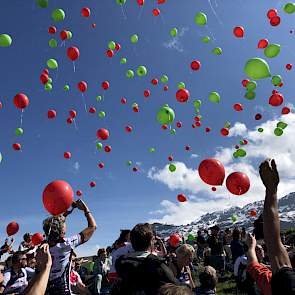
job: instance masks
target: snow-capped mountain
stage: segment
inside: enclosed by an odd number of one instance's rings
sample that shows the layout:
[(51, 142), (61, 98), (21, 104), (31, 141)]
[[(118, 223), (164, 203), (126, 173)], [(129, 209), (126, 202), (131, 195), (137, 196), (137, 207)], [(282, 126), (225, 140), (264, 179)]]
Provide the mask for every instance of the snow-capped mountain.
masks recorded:
[[(195, 235), (198, 229), (205, 229), (216, 224), (222, 229), (233, 226), (232, 216), (236, 216), (237, 221), (234, 224), (235, 226), (244, 227), (250, 231), (253, 227), (253, 223), (256, 218), (262, 213), (263, 209), (264, 202), (263, 200), (248, 204), (242, 208), (236, 207), (232, 207), (226, 210), (222, 211), (217, 211), (212, 213), (208, 213), (202, 216), (197, 220), (187, 225), (178, 226), (156, 223), (154, 225), (155, 230), (157, 234), (163, 237), (167, 237), (173, 233), (179, 233), (185, 236), (189, 234)], [(295, 226), (295, 191), (280, 199), (278, 203), (282, 230), (290, 228)], [(250, 217), (250, 211), (255, 209), (257, 213), (257, 217)]]

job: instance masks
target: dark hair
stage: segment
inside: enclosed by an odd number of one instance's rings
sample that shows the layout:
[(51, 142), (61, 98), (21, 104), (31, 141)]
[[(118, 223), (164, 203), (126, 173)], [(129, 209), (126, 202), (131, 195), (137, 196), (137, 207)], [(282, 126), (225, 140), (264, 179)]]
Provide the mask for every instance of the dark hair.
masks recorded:
[(25, 241), (30, 238), (31, 240), (31, 234), (29, 233), (25, 233), (23, 236), (23, 240)]
[(143, 224), (138, 224), (131, 230), (130, 234), (130, 238), (132, 246), (135, 251), (146, 251), (151, 245), (152, 240), (153, 236), (153, 231), (151, 225), (147, 223)]
[(166, 284), (160, 288), (158, 295), (191, 295), (193, 294), (189, 288), (190, 287), (183, 286), (179, 286), (172, 284)]
[(100, 248), (99, 250), (98, 248), (97, 256), (99, 256), (103, 254), (104, 252), (106, 255), (106, 249), (104, 248)]
[(19, 262), (20, 260), (24, 255), (24, 253), (20, 251), (15, 252), (12, 256), (12, 263), (14, 264)]
[(217, 284), (218, 280), (215, 269), (214, 268), (210, 266), (206, 266), (202, 272), (200, 273), (199, 278), (200, 284), (202, 289), (207, 289), (211, 290), (215, 288)]
[(127, 242), (127, 237), (130, 232), (130, 230), (126, 229), (123, 230), (122, 229), (119, 237), (117, 241), (119, 244)]
[(241, 233), (239, 229), (237, 228), (236, 227), (233, 231), (232, 236), (233, 240), (240, 240)]

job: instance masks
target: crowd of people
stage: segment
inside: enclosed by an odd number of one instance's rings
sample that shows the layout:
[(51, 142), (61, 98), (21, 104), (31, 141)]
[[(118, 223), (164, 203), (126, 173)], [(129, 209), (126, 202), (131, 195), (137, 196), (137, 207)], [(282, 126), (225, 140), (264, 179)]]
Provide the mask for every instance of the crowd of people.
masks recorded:
[(277, 188), (279, 184), (279, 174), (274, 160), (267, 160), (260, 165), (260, 176), (266, 189), (266, 193), (263, 212), (254, 223), (254, 231), (250, 233), (237, 227), (222, 229), (215, 225), (207, 229), (199, 229), (195, 238), (186, 240), (182, 238), (177, 244), (159, 237), (151, 225), (147, 223), (138, 224), (131, 230), (122, 230), (119, 237), (111, 247), (99, 249), (92, 262), (76, 257), (75, 248), (88, 241), (96, 229), (96, 222), (90, 210), (82, 200), (75, 201), (74, 206), (83, 212), (88, 225), (85, 229), (70, 238), (66, 238), (66, 219), (71, 212), (66, 212), (62, 215), (49, 217), (43, 223), (45, 238), (43, 243), (37, 247), (33, 246), (31, 234), (25, 234), (17, 251), (13, 250), (14, 240), (6, 241), (0, 249), (0, 255), (10, 253), (5, 263), (5, 269), (0, 274), (0, 294), (60, 295), (81, 294), (140, 295), (217, 295), (217, 283), (232, 273), (236, 286), (235, 294), (263, 295), (287, 295), (295, 294), (295, 273), (293, 269), (294, 255), (281, 235), (277, 199)]

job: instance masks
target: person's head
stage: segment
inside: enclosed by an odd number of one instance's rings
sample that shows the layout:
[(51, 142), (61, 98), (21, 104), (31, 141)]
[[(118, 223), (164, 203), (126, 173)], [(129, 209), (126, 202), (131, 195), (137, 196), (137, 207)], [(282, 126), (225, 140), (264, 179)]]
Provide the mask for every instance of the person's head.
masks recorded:
[(48, 218), (43, 221), (43, 229), (47, 238), (49, 242), (57, 242), (65, 237), (66, 231), (66, 227), (65, 218), (63, 215), (59, 215), (57, 216), (52, 216)]
[(241, 236), (241, 233), (239, 229), (237, 228), (236, 227), (233, 231), (232, 236), (233, 240), (240, 240)]
[(32, 235), (29, 233), (25, 233), (23, 237), (23, 239), (26, 243), (30, 243), (32, 238)]
[(216, 287), (218, 280), (217, 276), (216, 271), (213, 267), (209, 266), (205, 266), (203, 270), (203, 271), (200, 272), (199, 277), (201, 288), (212, 290), (214, 290)]
[(106, 249), (107, 258), (109, 256), (112, 251), (112, 247), (108, 246)]
[(33, 254), (32, 256), (31, 254), (31, 256), (27, 258), (27, 266), (33, 269), (35, 269), (36, 265), (37, 261), (36, 263), (36, 259)]
[(27, 259), (26, 255), (21, 252), (15, 252), (12, 257), (12, 266), (15, 268), (23, 268), (27, 266)]
[(226, 228), (225, 231), (226, 234), (230, 234), (231, 232), (229, 228)]
[(198, 236), (201, 236), (202, 235), (202, 231), (200, 230), (198, 230), (197, 233)]
[(98, 250), (97, 254), (98, 258), (102, 261), (105, 261), (107, 257), (107, 253), (105, 248), (101, 248), (99, 249)]
[(245, 234), (246, 232), (246, 228), (244, 227), (242, 227), (242, 233)]
[(194, 256), (195, 252), (194, 248), (191, 245), (187, 244), (183, 244), (183, 245), (177, 248), (176, 251), (177, 260), (179, 265), (185, 266), (189, 266), (193, 261)]
[(185, 286), (177, 286), (173, 284), (166, 284), (160, 288), (158, 294), (159, 295), (193, 295), (193, 294), (189, 288)]
[(118, 241), (119, 245), (120, 244), (130, 241), (130, 230), (126, 229), (122, 230), (121, 229), (120, 235), (117, 241)]
[(295, 294), (295, 272), (292, 268), (286, 267), (282, 268), (274, 274), (273, 274), (271, 282), (272, 295), (291, 294)]
[(255, 250), (257, 258), (259, 262), (262, 262), (265, 256), (264, 250), (262, 246), (260, 245), (256, 245)]
[(135, 251), (145, 251), (150, 250), (152, 246), (153, 236), (153, 231), (151, 225), (147, 223), (143, 224), (138, 224), (131, 230), (130, 235), (130, 239), (132, 246)]
[(218, 234), (220, 230), (219, 226), (217, 225), (213, 225), (215, 226), (211, 227), (211, 234), (214, 236), (218, 236)]

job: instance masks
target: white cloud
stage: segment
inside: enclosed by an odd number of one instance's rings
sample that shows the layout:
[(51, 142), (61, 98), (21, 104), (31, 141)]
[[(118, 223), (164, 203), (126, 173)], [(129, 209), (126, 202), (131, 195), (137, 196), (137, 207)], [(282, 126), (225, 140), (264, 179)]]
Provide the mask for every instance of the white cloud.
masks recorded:
[[(164, 223), (179, 224), (185, 224), (195, 220), (203, 214), (207, 212), (212, 212), (218, 210), (222, 210), (232, 206), (242, 206), (255, 201), (264, 199), (264, 188), (259, 177), (258, 171), (259, 161), (266, 158), (275, 158), (277, 163), (281, 178), (281, 183), (279, 187), (279, 197), (283, 197), (290, 192), (295, 191), (295, 151), (294, 147), (295, 139), (295, 114), (289, 114), (278, 119), (288, 124), (282, 137), (276, 137), (273, 132), (278, 120), (268, 121), (262, 124), (253, 130), (245, 130), (241, 123), (238, 123), (232, 128), (237, 135), (242, 130), (244, 134), (244, 138), (248, 140), (249, 144), (244, 147), (247, 152), (247, 157), (240, 159), (236, 159), (232, 158), (233, 148), (218, 148), (213, 156), (221, 161), (225, 167), (227, 175), (235, 171), (240, 171), (246, 173), (249, 177), (251, 181), (251, 187), (247, 194), (240, 196), (231, 195), (224, 186), (217, 188), (217, 192), (212, 193), (210, 187), (203, 183), (200, 179), (197, 170), (187, 167), (183, 162), (175, 162), (177, 169), (174, 173), (169, 172), (168, 165), (161, 169), (151, 168), (148, 173), (149, 178), (167, 185), (170, 190), (175, 191), (175, 196), (180, 192), (187, 193), (189, 202), (183, 203), (177, 203), (176, 198), (174, 203), (168, 200), (161, 201), (161, 210), (157, 213), (158, 218), (155, 218), (151, 221), (159, 221)], [(259, 127), (264, 129), (263, 133), (256, 132)]]
[(230, 129), (230, 132), (229, 136), (231, 137), (240, 136), (244, 136), (247, 132), (247, 128), (245, 124), (238, 122)]
[(73, 173), (76, 174), (78, 173), (80, 169), (80, 165), (79, 162), (76, 161), (76, 163), (75, 161), (72, 167), (73, 169)]
[(179, 52), (182, 53), (184, 50), (182, 43), (180, 42), (181, 36), (182, 38), (187, 30), (188, 32), (189, 28), (187, 27), (182, 27), (179, 31), (176, 37), (171, 38), (169, 41), (163, 43), (163, 46), (167, 48), (168, 49), (174, 49)]
[(195, 154), (191, 154), (190, 158), (194, 159), (199, 157), (199, 155)]

